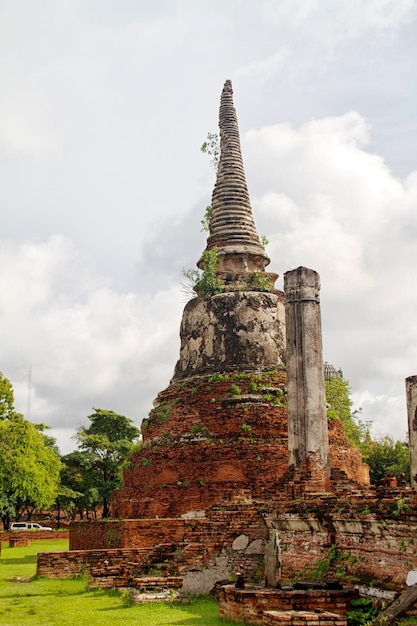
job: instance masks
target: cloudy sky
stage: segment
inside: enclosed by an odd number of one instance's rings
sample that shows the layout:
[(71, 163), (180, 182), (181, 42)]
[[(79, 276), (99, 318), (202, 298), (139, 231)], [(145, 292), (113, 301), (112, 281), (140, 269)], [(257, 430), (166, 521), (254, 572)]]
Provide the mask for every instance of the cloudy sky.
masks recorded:
[(0, 369), (14, 385), (16, 409), (35, 422), (48, 423), (64, 454), (75, 448), (73, 434), (95, 407), (113, 409), (141, 424), (158, 392), (168, 385), (179, 353), (179, 327), (185, 296), (181, 287), (183, 268), (193, 268), (206, 242), (200, 225), (215, 179), (208, 158), (198, 150), (209, 131), (216, 132), (220, 94), (225, 79), (232, 79), (239, 122), (244, 162), (257, 230), (269, 238), (270, 270), (282, 273), (303, 264), (321, 274), (324, 357), (342, 370), (351, 383), (355, 405), (363, 409), (362, 418), (373, 421), (374, 435), (389, 433), (402, 440), (406, 432), (405, 377), (417, 374), (417, 149), (417, 0), (165, 0), (2, 0), (0, 7), (0, 69), (2, 92), (0, 103)]

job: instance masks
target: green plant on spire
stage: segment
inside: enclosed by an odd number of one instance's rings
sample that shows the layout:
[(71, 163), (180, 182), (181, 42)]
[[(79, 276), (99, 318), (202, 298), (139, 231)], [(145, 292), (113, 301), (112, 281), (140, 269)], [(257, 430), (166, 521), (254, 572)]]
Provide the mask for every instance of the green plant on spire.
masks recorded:
[(202, 226), (201, 231), (209, 232), (210, 228), (210, 222), (212, 215), (212, 206), (208, 205), (205, 210), (204, 218), (200, 221)]
[(214, 170), (217, 172), (218, 164), (219, 164), (220, 152), (219, 137), (217, 133), (213, 133), (209, 132), (206, 139), (201, 146), (200, 149), (202, 153), (207, 154), (212, 157), (210, 162)]
[[(219, 137), (217, 133), (213, 133), (209, 132), (206, 139), (203, 143), (200, 148), (201, 152), (210, 156), (211, 158), (210, 163), (216, 173), (218, 168), (220, 156), (220, 148)], [(204, 218), (201, 221), (202, 228), (201, 229), (202, 231), (209, 232), (210, 221), (212, 216), (212, 208), (209, 204), (205, 210)]]
[(274, 285), (270, 277), (263, 272), (259, 270), (245, 276), (244, 281), (244, 290), (253, 291), (270, 292), (274, 290)]
[(202, 257), (202, 263), (204, 268), (203, 272), (193, 269), (187, 270), (183, 270), (183, 274), (190, 284), (184, 286), (188, 293), (190, 286), (200, 296), (208, 296), (224, 292), (224, 284), (222, 280), (217, 277), (217, 272), (219, 261), (218, 250), (216, 246), (212, 248), (204, 251)]

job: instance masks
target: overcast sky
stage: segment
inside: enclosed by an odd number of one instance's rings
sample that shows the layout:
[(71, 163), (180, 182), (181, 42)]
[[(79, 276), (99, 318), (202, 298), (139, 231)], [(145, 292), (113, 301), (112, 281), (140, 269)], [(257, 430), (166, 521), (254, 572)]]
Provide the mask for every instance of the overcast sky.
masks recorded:
[(340, 369), (351, 382), (355, 407), (363, 407), (362, 419), (373, 421), (373, 435), (389, 433), (402, 440), (407, 430), (404, 378), (417, 373), (417, 87), (417, 0), (109, 0), (2, 0), (0, 7), (0, 73), (2, 89), (0, 104), (0, 370), (14, 384), (16, 409), (35, 422), (48, 423), (64, 454), (75, 448), (74, 431), (96, 407), (120, 412), (140, 424), (157, 394), (169, 384), (179, 352), (179, 326), (184, 303), (182, 268), (193, 268), (206, 243), (200, 224), (215, 181), (208, 158), (198, 150), (209, 131), (217, 131), (219, 99), (225, 79), (232, 79), (247, 179), (257, 231), (269, 239), (270, 270), (281, 274), (302, 264), (320, 273), (324, 358)]

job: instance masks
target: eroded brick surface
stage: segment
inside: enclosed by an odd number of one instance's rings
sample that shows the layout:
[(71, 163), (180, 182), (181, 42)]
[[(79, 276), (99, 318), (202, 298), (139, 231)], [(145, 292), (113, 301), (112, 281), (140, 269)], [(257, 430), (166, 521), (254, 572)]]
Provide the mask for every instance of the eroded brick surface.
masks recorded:
[[(329, 620), (329, 613), (334, 614), (329, 623), (346, 623), (341, 617), (349, 610), (351, 600), (358, 597), (358, 591), (352, 588), (337, 590), (289, 591), (265, 589), (250, 585), (243, 589), (238, 589), (231, 585), (221, 587), (219, 598), (220, 618), (229, 619), (236, 622), (245, 620), (250, 624), (262, 625), (281, 623), (277, 621), (265, 620), (265, 612), (274, 611), (279, 612), (276, 618), (285, 611), (285, 623), (301, 625), (305, 623), (309, 624), (320, 623), (320, 619)], [(315, 612), (315, 620), (312, 618)]]
[[(240, 373), (199, 377), (173, 384), (157, 396), (156, 405), (143, 425), (143, 448), (131, 458), (132, 466), (124, 471), (123, 487), (114, 493), (112, 499), (112, 516), (120, 518), (161, 517), (175, 517), (194, 510), (204, 510), (233, 498), (272, 499), (279, 497), (285, 484), (292, 480), (288, 476), (286, 377), (284, 372)], [(329, 423), (330, 450), (329, 454), (331, 466), (345, 473), (350, 480), (361, 483), (365, 480), (360, 453), (348, 444), (340, 423), (334, 420)], [(312, 489), (318, 491), (325, 481), (322, 469), (310, 472), (313, 477)], [(307, 477), (305, 472), (300, 479), (305, 489)]]

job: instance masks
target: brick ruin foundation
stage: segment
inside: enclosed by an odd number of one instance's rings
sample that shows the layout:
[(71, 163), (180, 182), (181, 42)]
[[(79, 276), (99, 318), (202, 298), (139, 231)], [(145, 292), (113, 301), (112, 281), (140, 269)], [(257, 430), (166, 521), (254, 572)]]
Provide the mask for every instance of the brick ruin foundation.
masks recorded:
[[(313, 595), (303, 603), (293, 604), (275, 589), (259, 595), (258, 584), (264, 580), (266, 547), (275, 536), (282, 581), (307, 576), (320, 567), (326, 576), (350, 583), (371, 583), (395, 589), (404, 588), (408, 574), (417, 569), (416, 547), (417, 513), (415, 491), (407, 485), (374, 487), (369, 484), (369, 471), (358, 450), (350, 445), (339, 420), (326, 420), (318, 274), (304, 266), (284, 274), (284, 293), (273, 288), (277, 275), (264, 270), (270, 261), (256, 232), (244, 174), (236, 114), (233, 104), (231, 82), (225, 82), (220, 105), (220, 154), (206, 249), (197, 265), (204, 271), (208, 253), (217, 253), (217, 278), (223, 288), (212, 294), (202, 291), (201, 281), (196, 288), (198, 295), (186, 304), (182, 320), (180, 356), (169, 386), (158, 394), (148, 418), (142, 423), (143, 447), (132, 455), (129, 466), (124, 470), (122, 487), (112, 496), (112, 519), (72, 523), (70, 530), (70, 553), (39, 554), (37, 574), (58, 576), (90, 571), (97, 586), (135, 586), (145, 592), (155, 584), (155, 571), (176, 587), (179, 576), (186, 591), (209, 592), (217, 581), (227, 581), (239, 571), (258, 588), (239, 590), (229, 586), (220, 593), (222, 616), (240, 619), (250, 613), (255, 624), (292, 623), (343, 624), (343, 610), (324, 593), (318, 617)], [(240, 615), (243, 597), (251, 608)], [(303, 616), (293, 614), (294, 608), (303, 609)], [(350, 599), (351, 590), (339, 593)]]
[(257, 625), (289, 623), (299, 626), (304, 622), (311, 625), (323, 624), (346, 626), (346, 614), (350, 607), (351, 600), (358, 597), (358, 592), (352, 588), (344, 589), (328, 589), (324, 590), (304, 589), (281, 590), (260, 588), (255, 586), (238, 590), (234, 585), (223, 586), (220, 592), (220, 617), (238, 622), (245, 620), (249, 623)]

